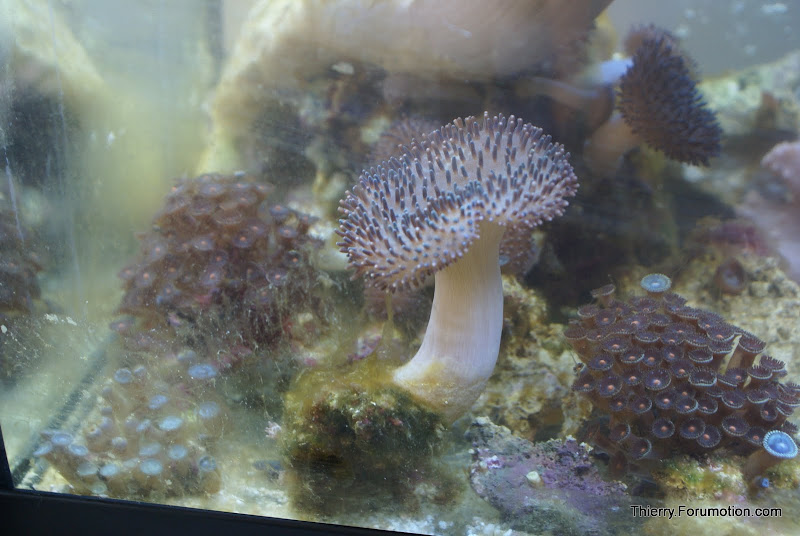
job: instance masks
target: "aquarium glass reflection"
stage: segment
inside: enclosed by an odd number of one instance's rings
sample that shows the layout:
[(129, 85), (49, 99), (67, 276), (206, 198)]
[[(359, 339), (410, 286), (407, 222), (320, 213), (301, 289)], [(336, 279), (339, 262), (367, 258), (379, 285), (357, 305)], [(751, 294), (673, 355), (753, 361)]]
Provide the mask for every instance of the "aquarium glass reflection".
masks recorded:
[(16, 487), (426, 534), (800, 534), (800, 461), (795, 410), (800, 406), (800, 44), (800, 6), (756, 0), (509, 0), (505, 2), (368, 0), (204, 0), (200, 1), (0, 0), (0, 424)]

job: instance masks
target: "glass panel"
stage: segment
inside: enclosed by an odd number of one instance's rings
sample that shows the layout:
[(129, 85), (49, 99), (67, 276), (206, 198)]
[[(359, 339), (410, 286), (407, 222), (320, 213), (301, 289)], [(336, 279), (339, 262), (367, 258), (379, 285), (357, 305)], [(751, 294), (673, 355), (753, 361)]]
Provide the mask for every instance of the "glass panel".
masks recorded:
[(764, 530), (797, 534), (797, 432), (800, 271), (797, 237), (800, 190), (798, 11), (789, 2), (607, 0), (476, 2), (329, 0), (103, 1), (2, 0), (0, 11), (0, 415), (15, 486), (430, 534), (626, 534)]

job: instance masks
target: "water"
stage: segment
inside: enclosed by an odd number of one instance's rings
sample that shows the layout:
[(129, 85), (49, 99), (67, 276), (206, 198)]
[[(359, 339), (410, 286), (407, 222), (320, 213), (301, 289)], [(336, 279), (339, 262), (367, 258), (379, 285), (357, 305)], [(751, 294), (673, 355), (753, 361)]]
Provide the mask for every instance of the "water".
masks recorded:
[[(792, 414), (800, 402), (797, 325), (800, 272), (797, 238), (797, 89), (800, 85), (794, 5), (779, 2), (686, 0), (657, 12), (643, 2), (593, 0), (447, 9), (439, 2), (288, 1), (69, 2), (6, 0), (0, 7), (2, 137), (6, 174), (0, 207), (0, 418), (15, 484), (22, 487), (431, 534), (555, 533), (560, 534), (712, 533), (753, 530), (797, 534), (798, 475)], [(632, 23), (654, 24), (628, 37)]]
[(20, 241), (24, 243), (24, 234), (20, 223), (13, 177), (11, 169), (10, 163), (6, 157), (6, 171), (7, 185), (12, 211), (14, 215), (17, 233)]
[[(8, 148), (5, 129), (0, 129), (0, 142), (2, 145), (5, 162), (5, 169), (7, 184), (7, 190), (8, 200), (11, 205), (11, 210), (15, 221), (16, 231), (20, 241), (24, 242), (24, 234), (20, 223), (16, 192), (13, 175), (11, 169), (11, 164), (7, 155)], [(5, 115), (5, 111), (9, 104), (11, 88), (7, 88), (3, 93), (1, 98), (2, 102), (1, 106), (3, 111), (3, 121), (7, 123), (8, 119)], [(6, 77), (10, 78), (10, 73), (7, 73)]]
[[(58, 113), (57, 122), (60, 129), (60, 136), (61, 146), (54, 147), (56, 155), (62, 155), (61, 158), (65, 158), (69, 144), (64, 106), (64, 95), (58, 57), (59, 53), (58, 48), (52, 2), (48, 2), (48, 11), (52, 42), (52, 52), (55, 62), (56, 91), (55, 95), (58, 106)], [(82, 299), (84, 295), (80, 264), (74, 234), (75, 222), (72, 210), (66, 209), (66, 235), (78, 299)], [(69, 199), (69, 191), (64, 174), (64, 162), (59, 162), (57, 176), (58, 192), (62, 199)], [(87, 312), (85, 306), (82, 311), (82, 316), (86, 318)]]

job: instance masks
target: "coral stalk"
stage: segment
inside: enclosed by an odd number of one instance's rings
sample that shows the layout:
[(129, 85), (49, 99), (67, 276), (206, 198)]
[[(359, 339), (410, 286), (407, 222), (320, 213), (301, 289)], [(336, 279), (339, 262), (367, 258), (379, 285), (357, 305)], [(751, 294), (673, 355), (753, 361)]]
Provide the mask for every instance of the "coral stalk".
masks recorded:
[(468, 410), (473, 401), (479, 396), (494, 368), (498, 356), (503, 318), (503, 296), (499, 262), (499, 246), (504, 229), (495, 223), (483, 222), (480, 226), (480, 236), (460, 260), (435, 274), (435, 293), (429, 322), (422, 344), (413, 358), (394, 372), (393, 378), (396, 383), (443, 415), (449, 420), (453, 420)]

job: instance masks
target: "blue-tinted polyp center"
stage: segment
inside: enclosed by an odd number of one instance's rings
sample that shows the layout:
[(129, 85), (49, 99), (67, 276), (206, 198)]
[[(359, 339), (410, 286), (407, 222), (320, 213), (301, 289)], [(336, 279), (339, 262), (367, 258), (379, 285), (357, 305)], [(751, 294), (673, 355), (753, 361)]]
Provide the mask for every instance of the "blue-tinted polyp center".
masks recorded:
[(783, 458), (794, 458), (798, 452), (798, 447), (792, 438), (786, 433), (781, 431), (773, 430), (766, 434), (763, 441), (764, 448), (772, 455)]
[(199, 380), (204, 380), (214, 378), (216, 375), (216, 371), (212, 365), (205, 363), (194, 365), (188, 369), (188, 373), (191, 378)]
[(657, 273), (649, 274), (643, 277), (640, 284), (643, 289), (648, 292), (666, 292), (671, 286), (671, 279), (665, 275)]

